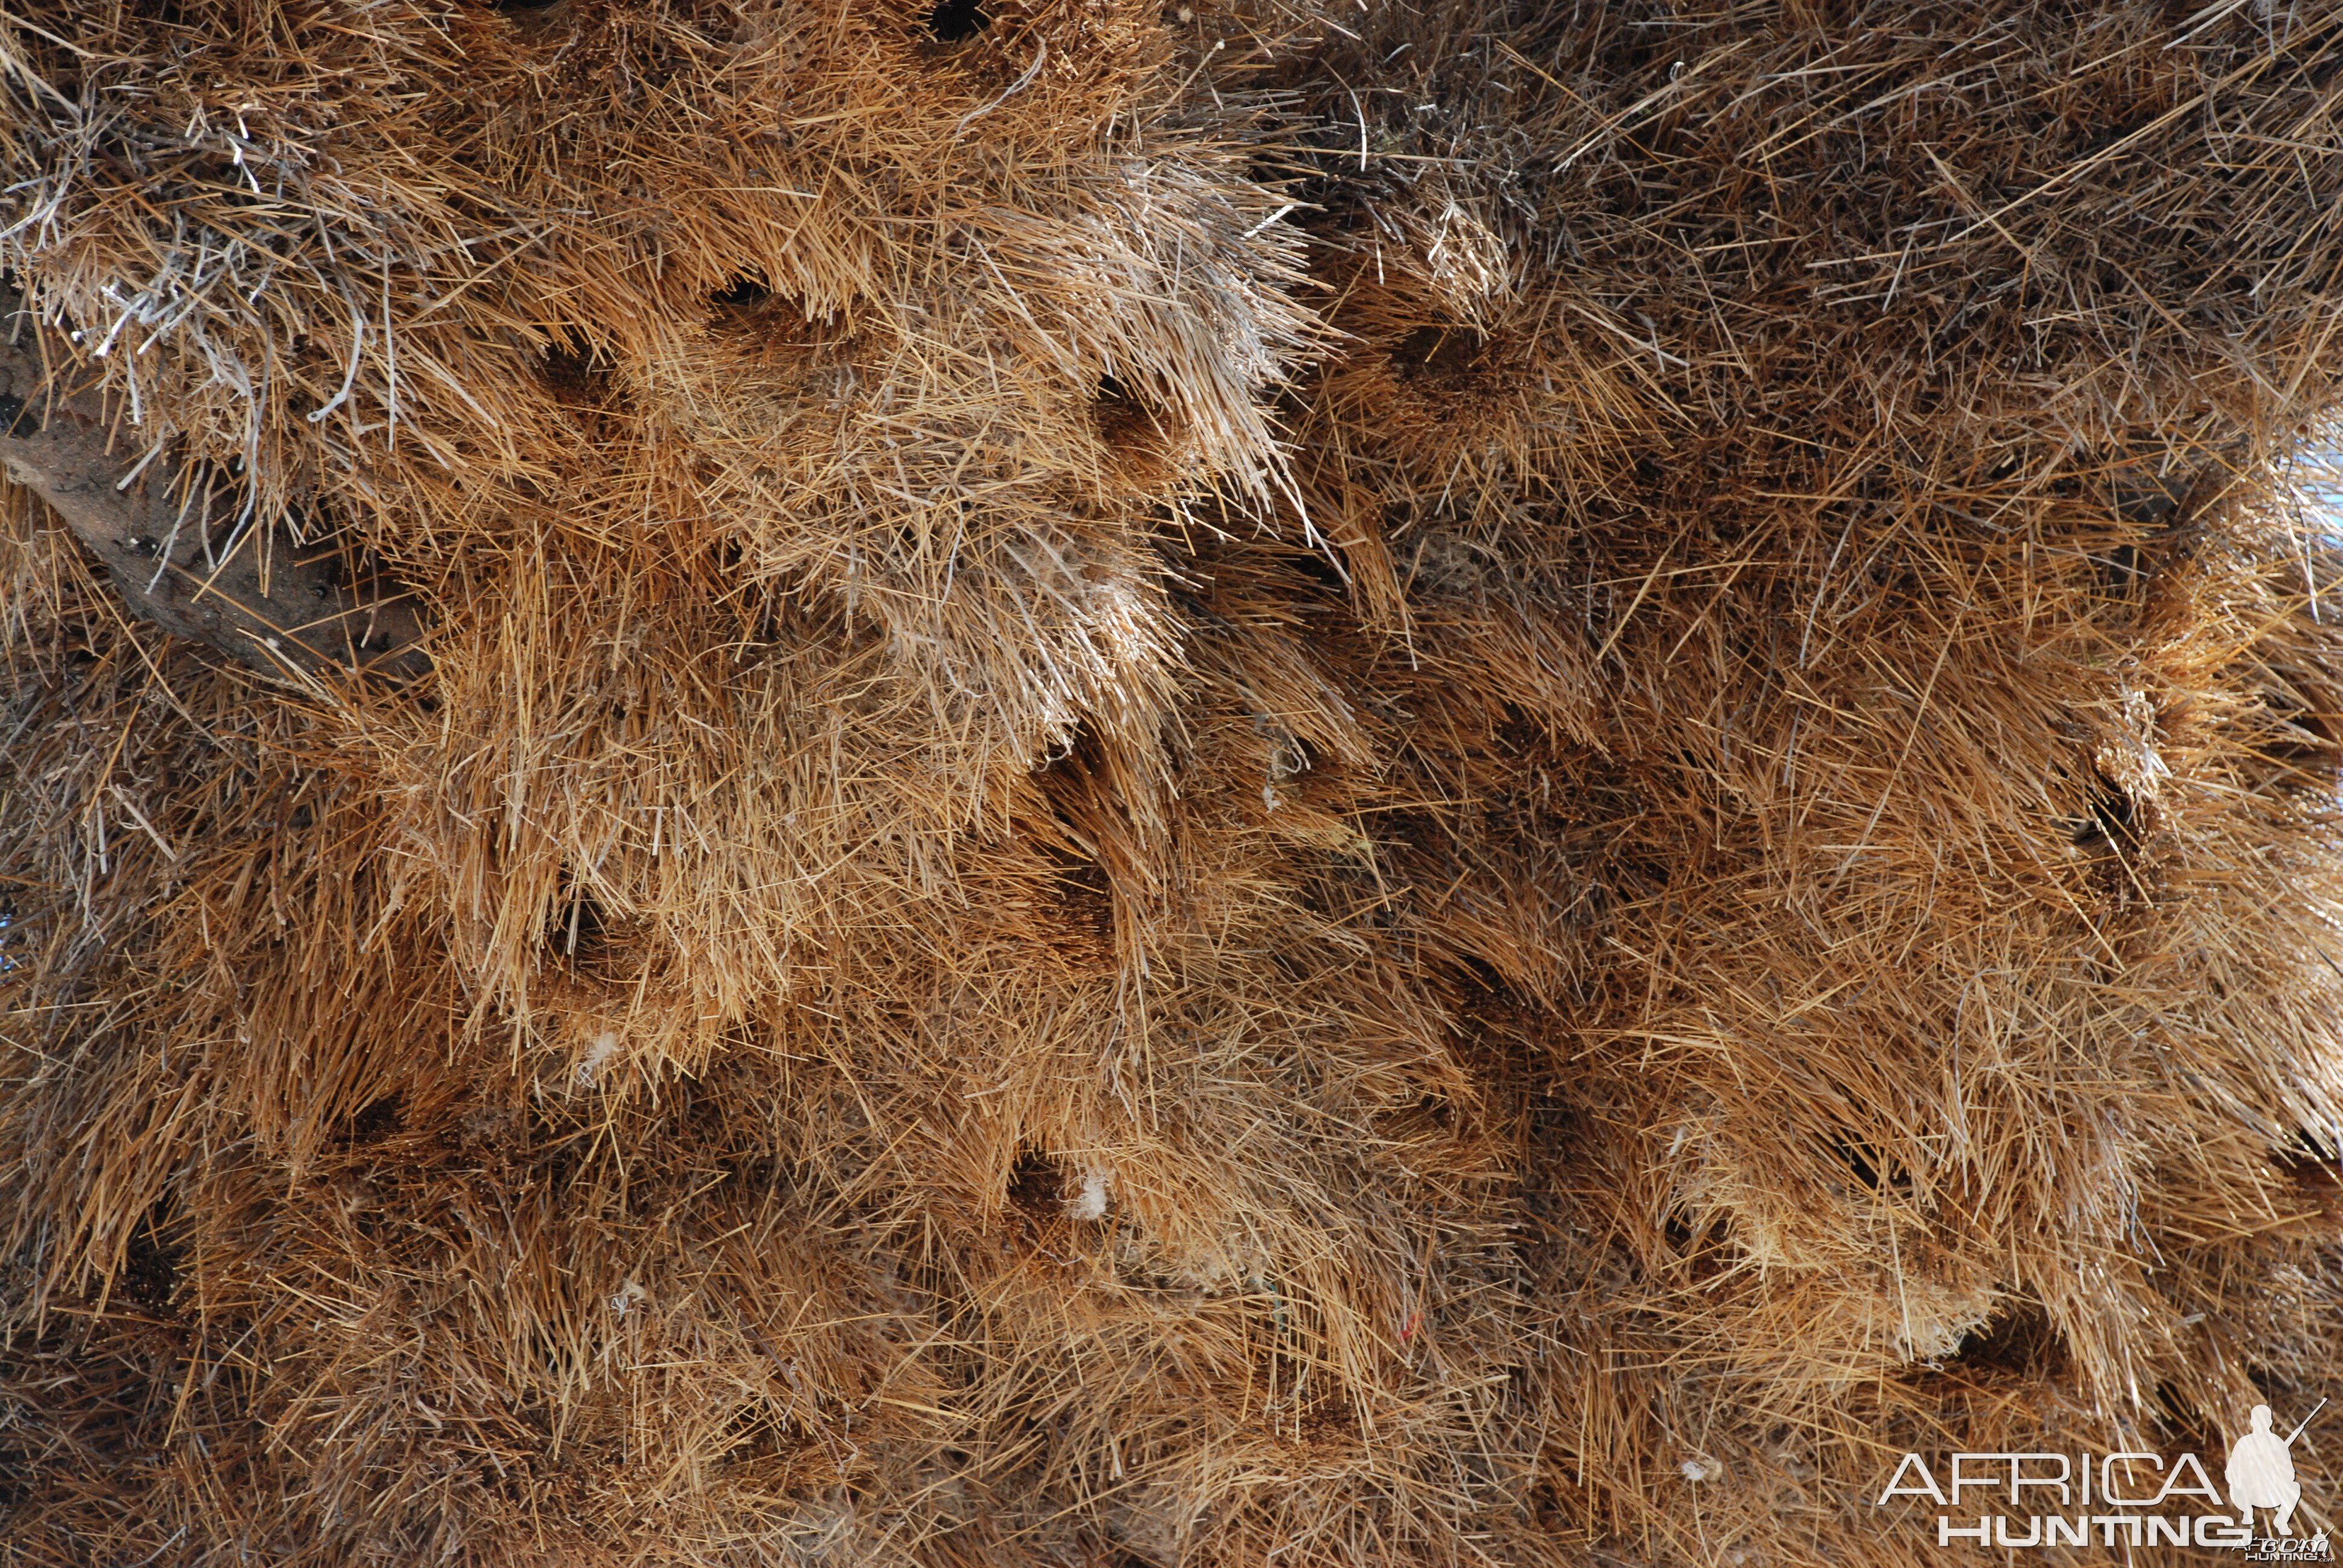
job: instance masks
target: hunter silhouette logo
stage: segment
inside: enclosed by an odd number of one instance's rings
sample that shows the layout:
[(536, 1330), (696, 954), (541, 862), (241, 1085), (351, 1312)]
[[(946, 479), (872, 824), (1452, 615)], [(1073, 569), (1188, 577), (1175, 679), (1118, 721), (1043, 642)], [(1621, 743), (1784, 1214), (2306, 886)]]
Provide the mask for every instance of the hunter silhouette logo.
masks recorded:
[(2308, 1422), (2308, 1417), (2286, 1438), (2280, 1441), (2271, 1430), (2272, 1414), (2268, 1406), (2258, 1404), (2250, 1412), (2250, 1430), (2232, 1446), (2226, 1473), (2232, 1501), (2239, 1509), (2239, 1523), (2250, 1529), (2257, 1507), (2272, 1512), (2272, 1534), (2280, 1538), (2289, 1535), (2292, 1514), (2302, 1493), (2294, 1474), (2290, 1446)]
[[(2252, 1407), (2247, 1430), (2231, 1446), (2224, 1476), (2228, 1494), (2226, 1503), (2197, 1454), (2185, 1452), (2169, 1457), (2140, 1451), (2068, 1454), (2043, 1452), (1955, 1452), (1941, 1485), (1919, 1453), (1906, 1453), (1875, 1503), (1884, 1507), (1898, 1497), (1926, 1498), (1946, 1511), (1936, 1517), (1936, 1545), (1967, 1542), (2004, 1550), (2103, 1544), (2108, 1547), (2177, 1546), (2241, 1550), (2246, 1562), (2333, 1562), (2333, 1554), (2324, 1533), (2299, 1539), (2290, 1533), (2304, 1491), (2295, 1473), (2292, 1446), (2328, 1402), (2323, 1400), (2288, 1434), (2277, 1434), (2268, 1405)], [(2258, 1537), (2254, 1529), (2256, 1510), (2268, 1513), (2270, 1534)], [(2006, 1512), (1966, 1513), (1981, 1502)]]

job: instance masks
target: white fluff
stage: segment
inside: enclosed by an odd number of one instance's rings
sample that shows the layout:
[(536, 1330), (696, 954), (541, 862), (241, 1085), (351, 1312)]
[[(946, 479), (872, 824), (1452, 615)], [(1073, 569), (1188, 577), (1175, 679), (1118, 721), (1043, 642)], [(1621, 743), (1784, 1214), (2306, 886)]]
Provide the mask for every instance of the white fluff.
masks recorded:
[(616, 1057), (619, 1048), (619, 1037), (616, 1031), (606, 1030), (595, 1037), (588, 1053), (578, 1062), (575, 1075), (577, 1086), (581, 1090), (592, 1087), (598, 1080), (602, 1072)]
[(1104, 1168), (1093, 1167), (1085, 1171), (1080, 1192), (1067, 1203), (1066, 1211), (1070, 1218), (1081, 1221), (1092, 1221), (1103, 1218), (1109, 1206), (1111, 1172)]

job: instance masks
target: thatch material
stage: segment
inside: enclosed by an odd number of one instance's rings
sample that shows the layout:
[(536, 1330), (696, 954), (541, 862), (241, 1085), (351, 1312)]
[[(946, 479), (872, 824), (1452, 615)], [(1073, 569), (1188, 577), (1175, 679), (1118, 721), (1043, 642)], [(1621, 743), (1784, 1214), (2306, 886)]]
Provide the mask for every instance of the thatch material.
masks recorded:
[[(1904, 1449), (2218, 1449), (2258, 1397), (2302, 1412), (2341, 1385), (2343, 1157), (2343, 588), (2308, 464), (2337, 409), (2343, 10), (2266, 6), (1728, 8), (967, 6), (16, 0), (0, 14), (0, 266), (25, 305), (10, 320), (5, 759), (0, 759), (0, 1540), (13, 1563), (1910, 1563), (1957, 1558), (1870, 1502)], [(264, 654), (285, 557), (330, 622), (406, 606), (392, 659), (325, 636)], [(2335, 1406), (2297, 1444), (2307, 1476), (2329, 1473)]]

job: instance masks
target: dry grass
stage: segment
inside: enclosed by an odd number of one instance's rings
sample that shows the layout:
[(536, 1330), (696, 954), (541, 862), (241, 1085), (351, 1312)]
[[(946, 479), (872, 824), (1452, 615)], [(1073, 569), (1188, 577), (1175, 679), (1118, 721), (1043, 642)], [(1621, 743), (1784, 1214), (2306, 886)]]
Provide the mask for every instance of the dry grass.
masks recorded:
[[(2343, 578), (2316, 490), (2337, 408), (2343, 9), (2296, 6), (1563, 8), (1001, 4), (950, 42), (907, 5), (7, 0), (0, 8), (0, 255), (54, 363), (107, 387), (126, 465), (162, 443), (301, 538), (362, 554), (432, 607), (427, 678), (274, 683), (136, 623), (30, 493), (12, 489), (0, 609), (0, 1562), (1252, 1564), (1913, 1563), (1951, 1559), (1869, 1503), (1904, 1448), (2218, 1450), (2257, 1398), (2301, 1412), (2340, 1386), (2343, 1098)], [(2333, 1475), (2334, 1405), (2297, 1448), (2307, 1476)]]

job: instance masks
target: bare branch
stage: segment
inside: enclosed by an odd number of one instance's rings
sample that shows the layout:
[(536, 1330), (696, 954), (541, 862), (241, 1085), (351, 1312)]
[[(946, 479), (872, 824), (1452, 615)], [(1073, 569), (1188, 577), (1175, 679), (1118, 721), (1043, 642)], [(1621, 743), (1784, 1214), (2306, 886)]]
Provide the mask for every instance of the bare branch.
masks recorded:
[(35, 332), (15, 290), (0, 287), (0, 459), (9, 477), (36, 492), (106, 567), (116, 590), (134, 613), (176, 635), (206, 643), (263, 673), (366, 671), (404, 679), (428, 670), (419, 608), (411, 595), (392, 588), (347, 581), (341, 551), (328, 546), (300, 547), (284, 527), (246, 528), (232, 557), (222, 555), (241, 504), (236, 487), (207, 467), (191, 470), (176, 455), (113, 451), (105, 410), (94, 390), (64, 388), (45, 376)]

